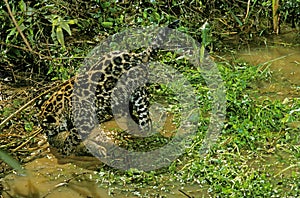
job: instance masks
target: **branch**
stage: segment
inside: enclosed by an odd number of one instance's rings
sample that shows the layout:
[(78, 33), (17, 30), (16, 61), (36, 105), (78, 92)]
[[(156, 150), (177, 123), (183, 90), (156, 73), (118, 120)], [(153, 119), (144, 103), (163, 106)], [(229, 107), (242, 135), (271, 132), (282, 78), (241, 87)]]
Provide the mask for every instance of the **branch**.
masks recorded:
[(189, 195), (180, 189), (178, 191), (185, 195), (185, 196), (189, 198), (193, 198), (193, 197)]
[(8, 0), (4, 0), (5, 3), (8, 10), (10, 16), (17, 30), (21, 36), (26, 45), (30, 52), (32, 52), (32, 49), (29, 43), (24, 35), (17, 22), (11, 10), (9, 5)]

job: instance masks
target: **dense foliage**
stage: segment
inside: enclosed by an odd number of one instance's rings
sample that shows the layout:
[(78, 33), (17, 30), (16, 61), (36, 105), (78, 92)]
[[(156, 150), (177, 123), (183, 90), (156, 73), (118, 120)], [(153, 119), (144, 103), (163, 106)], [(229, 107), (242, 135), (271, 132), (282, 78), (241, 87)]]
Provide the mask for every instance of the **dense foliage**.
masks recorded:
[[(236, 1), (142, 1), (119, 2), (115, 0), (105, 1), (98, 0), (88, 1), (27, 1), (21, 0), (8, 2), (12, 13), (10, 14), (4, 1), (0, 3), (0, 16), (1, 22), (0, 42), (1, 50), (0, 69), (2, 77), (13, 76), (13, 72), (27, 72), (27, 76), (34, 74), (46, 74), (53, 79), (67, 79), (74, 73), (89, 50), (105, 37), (121, 31), (129, 27), (147, 26), (153, 24), (164, 25), (175, 19), (180, 19), (182, 23), (181, 31), (186, 32), (201, 42), (201, 25), (207, 21), (211, 26), (211, 38), (209, 47), (213, 50), (223, 50), (230, 46), (225, 43), (249, 43), (257, 35), (267, 35), (272, 32), (272, 10), (271, 1), (261, 1), (253, 0), (248, 2)], [(280, 11), (284, 21), (291, 22), (294, 26), (299, 23), (299, 0), (289, 0), (281, 3)], [(13, 16), (29, 45), (25, 45), (25, 40), (21, 36), (10, 15)]]

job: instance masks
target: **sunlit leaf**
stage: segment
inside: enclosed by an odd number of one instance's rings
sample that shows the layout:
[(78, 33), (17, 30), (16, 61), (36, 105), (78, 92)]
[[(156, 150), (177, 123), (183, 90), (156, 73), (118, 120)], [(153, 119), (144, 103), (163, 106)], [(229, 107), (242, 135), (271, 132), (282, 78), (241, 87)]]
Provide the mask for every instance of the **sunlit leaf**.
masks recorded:
[(21, 11), (25, 12), (26, 10), (26, 4), (23, 0), (19, 2), (19, 8), (20, 6)]
[(76, 19), (72, 19), (74, 20), (68, 20), (68, 22), (67, 23), (72, 25), (73, 24), (77, 24), (78, 22), (78, 20)]
[(52, 26), (57, 26), (59, 22), (59, 17), (58, 16), (54, 16), (51, 20), (52, 24)]
[(102, 26), (106, 28), (111, 27), (113, 26), (113, 22), (102, 22)]
[(62, 29), (59, 25), (56, 29), (56, 36), (59, 43), (63, 46), (64, 46), (64, 37)]
[(51, 66), (50, 64), (49, 69), (47, 73), (47, 75), (53, 72), (53, 69), (54, 71), (52, 64)]
[(68, 32), (69, 35), (71, 35), (71, 31), (68, 23), (64, 21), (60, 23), (60, 27), (64, 29), (64, 30)]
[(18, 35), (18, 32), (16, 32), (16, 28), (15, 27), (11, 29), (10, 30), (10, 31), (6, 38), (6, 43), (10, 43), (10, 39), (11, 41), (10, 37), (13, 35)]

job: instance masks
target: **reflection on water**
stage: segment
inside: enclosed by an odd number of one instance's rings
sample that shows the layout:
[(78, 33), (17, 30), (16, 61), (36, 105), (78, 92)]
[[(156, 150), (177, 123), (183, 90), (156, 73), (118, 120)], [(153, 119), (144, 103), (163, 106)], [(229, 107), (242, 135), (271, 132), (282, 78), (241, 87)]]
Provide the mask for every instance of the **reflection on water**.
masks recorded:
[(28, 171), (28, 176), (20, 176), (13, 174), (6, 176), (3, 183), (4, 187), (3, 197), (17, 197), (36, 198), (45, 197), (49, 198), (66, 197), (78, 198), (87, 197), (98, 197), (104, 198), (108, 197), (107, 194), (107, 190), (99, 188), (95, 181), (91, 181), (88, 179), (81, 179), (91, 177), (94, 173), (90, 170), (84, 169), (70, 163), (64, 164), (58, 164), (57, 159), (53, 155), (49, 154), (47, 158), (41, 158), (29, 163), (27, 163), (25, 167)]
[[(97, 170), (105, 165), (96, 158), (85, 156), (73, 156), (65, 157), (58, 153), (55, 148), (51, 148), (51, 153), (47, 153), (47, 157), (38, 159), (35, 160), (26, 164), (25, 168), (28, 172), (28, 176), (19, 176), (15, 174), (8, 174), (3, 180), (4, 192), (2, 192), (4, 198), (13, 197), (19, 197), (36, 198), (45, 197), (49, 198), (64, 197), (85, 198), (89, 197), (92, 198), (103, 198), (110, 197), (107, 189), (100, 188), (98, 182), (99, 178)], [(170, 137), (176, 128), (173, 122), (173, 115), (167, 115), (161, 128), (161, 134), (165, 137)], [(120, 128), (114, 120), (111, 120), (102, 124), (104, 130), (109, 131), (120, 130)], [(175, 188), (173, 195), (173, 197), (182, 197), (182, 194), (179, 189), (179, 184), (169, 188)], [(113, 197), (125, 197), (120, 190), (119, 195)], [(124, 187), (120, 186), (116, 188), (122, 189)], [(198, 189), (193, 188), (194, 193)], [(157, 191), (152, 189), (153, 193)]]
[(280, 46), (271, 47), (257, 48), (249, 49), (238, 54), (237, 57), (248, 62), (253, 65), (261, 65), (261, 68), (269, 67), (272, 73), (272, 77), (270, 82), (261, 82), (257, 84), (257, 87), (261, 96), (266, 96), (272, 99), (282, 99), (295, 97), (299, 97), (300, 93), (300, 48), (295, 48)]
[[(141, 195), (146, 193), (150, 197), (168, 197), (179, 198), (186, 197), (184, 193), (192, 197), (208, 197), (207, 188), (196, 185), (181, 186), (180, 183), (170, 182), (159, 184), (155, 186), (146, 186), (142, 188), (138, 188), (128, 185), (114, 185), (109, 187), (113, 190), (113, 196), (109, 196), (109, 190), (100, 187), (101, 179), (97, 176), (98, 172), (86, 169), (81, 166), (74, 165), (75, 161), (70, 163), (61, 164), (54, 155), (48, 153), (48, 158), (41, 158), (29, 163), (27, 163), (25, 167), (29, 172), (28, 176), (19, 176), (15, 174), (11, 174), (6, 176), (3, 183), (4, 187), (2, 194), (4, 198), (16, 197), (31, 198), (55, 198), (59, 197), (64, 198), (106, 198), (110, 197), (121, 198), (125, 197), (132, 198), (138, 197), (133, 195), (135, 192)], [(81, 158), (82, 163), (92, 161), (92, 159), (85, 158)], [(81, 160), (78, 158), (76, 162), (77, 163)]]

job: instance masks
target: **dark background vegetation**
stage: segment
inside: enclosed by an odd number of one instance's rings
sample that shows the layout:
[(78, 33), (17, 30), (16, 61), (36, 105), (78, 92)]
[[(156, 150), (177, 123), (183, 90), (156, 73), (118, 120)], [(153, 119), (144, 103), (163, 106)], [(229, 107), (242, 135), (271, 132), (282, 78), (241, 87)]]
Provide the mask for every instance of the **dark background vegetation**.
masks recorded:
[[(176, 19), (181, 19), (181, 31), (188, 33), (194, 38), (201, 42), (201, 27), (204, 22), (209, 22), (211, 29), (210, 34), (211, 38), (209, 47), (211, 51), (224, 51), (242, 44), (249, 44), (259, 37), (267, 37), (273, 33), (272, 20), (272, 2), (252, 0), (246, 1), (235, 0), (203, 1), (199, 0), (187, 1), (154, 1), (103, 1), (99, 0), (85, 1), (54, 1), (50, 0), (44, 1), (21, 1), (8, 1), (16, 21), (32, 49), (28, 49), (10, 17), (4, 1), (0, 2), (0, 18), (1, 22), (0, 35), (0, 64), (1, 78), (11, 78), (14, 82), (22, 80), (16, 78), (31, 78), (34, 74), (51, 79), (67, 79), (73, 74), (86, 54), (104, 38), (127, 28), (154, 25), (165, 25)], [(280, 23), (295, 27), (299, 25), (299, 0), (286, 0), (281, 2), (278, 11), (280, 15)]]

